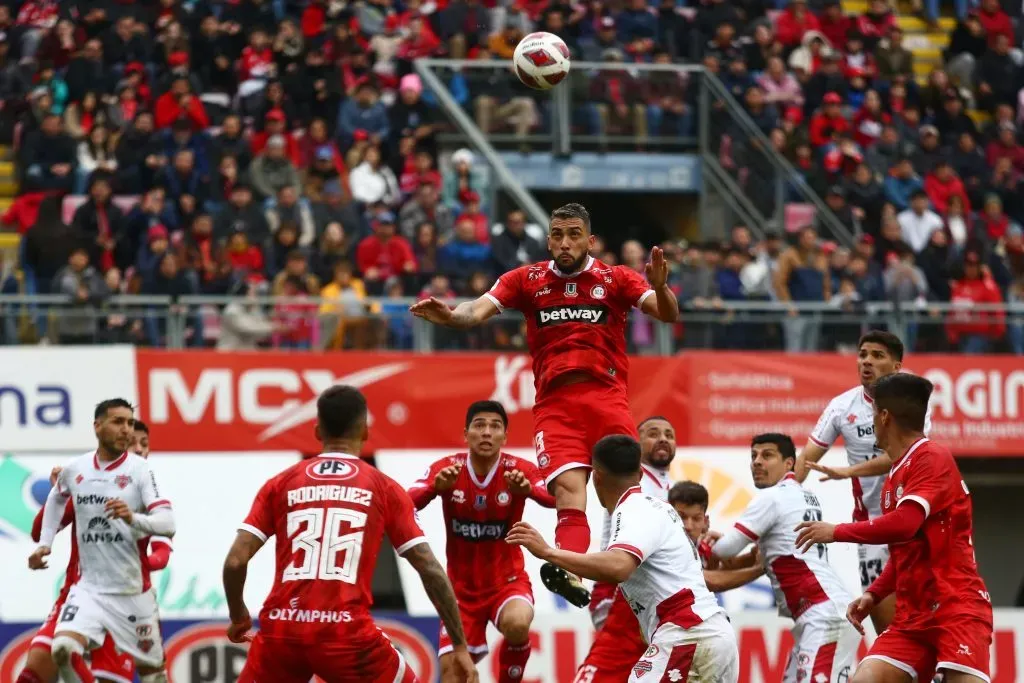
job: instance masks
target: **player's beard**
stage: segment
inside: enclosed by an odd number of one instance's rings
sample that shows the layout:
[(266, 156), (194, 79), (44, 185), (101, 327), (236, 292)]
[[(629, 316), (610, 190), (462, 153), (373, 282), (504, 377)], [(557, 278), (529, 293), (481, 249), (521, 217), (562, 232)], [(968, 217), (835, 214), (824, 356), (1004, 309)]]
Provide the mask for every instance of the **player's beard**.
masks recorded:
[(559, 271), (567, 275), (573, 274), (577, 272), (582, 268), (590, 253), (584, 252), (581, 256), (569, 265), (563, 265), (561, 261), (559, 261), (558, 257), (554, 258), (554, 262)]

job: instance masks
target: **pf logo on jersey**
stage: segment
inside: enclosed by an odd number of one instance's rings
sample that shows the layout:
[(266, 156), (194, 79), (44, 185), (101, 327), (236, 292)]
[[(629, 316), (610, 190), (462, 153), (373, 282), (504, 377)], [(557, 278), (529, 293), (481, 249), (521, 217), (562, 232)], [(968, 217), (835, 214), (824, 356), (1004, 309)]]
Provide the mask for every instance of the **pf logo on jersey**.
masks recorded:
[(306, 472), (311, 478), (324, 481), (333, 481), (349, 479), (355, 476), (358, 471), (357, 467), (343, 460), (335, 458), (317, 458), (307, 467)]
[(510, 494), (506, 491), (502, 491), (497, 494), (496, 498), (496, 502), (500, 505), (504, 506), (509, 504), (511, 500)]
[(597, 285), (592, 288), (591, 293), (592, 298), (599, 299), (603, 299), (606, 295), (606, 291), (604, 287), (600, 285)]

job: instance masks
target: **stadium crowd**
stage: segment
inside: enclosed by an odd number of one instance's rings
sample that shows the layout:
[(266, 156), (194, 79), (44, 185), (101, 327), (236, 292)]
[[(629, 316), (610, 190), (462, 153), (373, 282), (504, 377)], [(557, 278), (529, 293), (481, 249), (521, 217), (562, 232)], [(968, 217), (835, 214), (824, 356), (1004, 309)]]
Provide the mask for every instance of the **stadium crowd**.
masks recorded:
[[(467, 148), (441, 158), (437, 137), (444, 121), (411, 65), (426, 56), (510, 58), (518, 39), (535, 28), (558, 33), (577, 57), (614, 62), (701, 62), (719, 77), (773, 144), (859, 240), (852, 252), (820, 237), (820, 225), (755, 242), (749, 229), (737, 225), (726, 243), (668, 244), (680, 297), (695, 309), (715, 310), (719, 301), (771, 299), (830, 303), (846, 311), (879, 300), (926, 308), (929, 302), (952, 302), (962, 308), (918, 340), (923, 347), (1024, 351), (1024, 333), (998, 313), (967, 313), (972, 304), (1021, 300), (1024, 295), (1024, 202), (1018, 189), (1024, 170), (1024, 148), (1020, 145), (1022, 61), (1017, 32), (1023, 9), (994, 0), (954, 3), (959, 22), (939, 68), (920, 86), (893, 7), (873, 0), (863, 16), (846, 16), (837, 0), (794, 0), (780, 8), (760, 0), (708, 0), (687, 8), (672, 0), (595, 2), (460, 0), (330, 0), (9, 0), (0, 4), (0, 141), (15, 144), (21, 193), (3, 221), (23, 234), (19, 278), (8, 277), (4, 292), (69, 293), (79, 306), (97, 307), (111, 292), (163, 295), (269, 293), (290, 298), (323, 297), (327, 328), (307, 321), (315, 303), (283, 303), (267, 316), (242, 303), (233, 306), (247, 325), (235, 330), (222, 318), (217, 339), (226, 347), (272, 342), (281, 346), (411, 345), (411, 323), (387, 297), (479, 295), (505, 270), (545, 257), (544, 234), (518, 211), (497, 216), (484, 167)], [(663, 72), (647, 78), (615, 71), (571, 82), (590, 97), (577, 121), (587, 133), (686, 136), (694, 132), (694, 91), (681, 76)], [(485, 132), (509, 127), (519, 137), (547, 124), (544, 98), (516, 87), (508, 73), (468, 70), (450, 75), (449, 88)], [(159, 320), (129, 320), (115, 312), (110, 319), (68, 318), (56, 341), (120, 340), (160, 344), (167, 330)], [(763, 170), (736, 130), (724, 129), (721, 158), (755, 197)], [(816, 325), (788, 322), (784, 346), (794, 350), (827, 347)], [(715, 325), (714, 344), (758, 346), (761, 333), (742, 325)], [(598, 248), (595, 255), (641, 269), (647, 246), (627, 241), (617, 254)], [(516, 346), (522, 335), (507, 329), (471, 343)], [(199, 314), (188, 318), (191, 343), (213, 343)], [(378, 314), (389, 319), (386, 328), (343, 323)], [(639, 320), (631, 341), (641, 347), (653, 332)], [(939, 14), (938, 0), (915, 7), (931, 23)], [(686, 344), (703, 338), (696, 324), (678, 331)], [(973, 109), (988, 114), (981, 127), (966, 112)], [(24, 336), (5, 326), (7, 342)]]

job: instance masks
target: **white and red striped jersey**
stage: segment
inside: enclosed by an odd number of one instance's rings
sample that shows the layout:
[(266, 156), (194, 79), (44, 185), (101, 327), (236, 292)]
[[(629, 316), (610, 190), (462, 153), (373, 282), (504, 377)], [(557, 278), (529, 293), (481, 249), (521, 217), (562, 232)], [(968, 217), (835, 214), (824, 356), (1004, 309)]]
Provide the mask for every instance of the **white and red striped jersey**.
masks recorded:
[(149, 567), (146, 558), (149, 536), (135, 529), (123, 520), (109, 518), (105, 509), (107, 501), (117, 498), (125, 502), (134, 513), (147, 513), (159, 507), (171, 505), (168, 500), (161, 498), (153, 473), (145, 459), (127, 452), (112, 462), (101, 463), (92, 451), (75, 459), (62, 470), (56, 482), (56, 496), (63, 502), (69, 499), (74, 509), (74, 528), (79, 564), (79, 584), (101, 594), (137, 595), (150, 589)]
[(643, 494), (639, 485), (627, 490), (618, 501), (612, 515), (612, 532), (608, 550), (618, 550), (630, 553), (641, 562), (632, 575), (618, 587), (638, 620), (647, 642), (651, 642), (657, 629), (668, 622), (684, 629), (694, 628), (713, 615), (723, 610), (707, 587), (696, 548), (687, 535), (680, 519), (673, 507), (663, 500)]
[[(821, 415), (809, 438), (817, 445), (826, 449), (831, 447), (841, 435), (847, 452), (848, 461), (851, 466), (874, 458), (884, 452), (876, 447), (873, 421), (873, 401), (861, 385), (834, 397)], [(853, 513), (853, 521), (864, 521), (881, 516), (880, 494), (886, 475), (852, 478), (855, 509)], [(929, 406), (925, 423), (925, 434), (931, 430), (931, 407)]]
[(781, 616), (797, 618), (813, 605), (830, 602), (835, 606), (839, 615), (844, 617), (847, 606), (852, 599), (829, 563), (826, 545), (820, 544), (801, 554), (796, 547), (797, 525), (804, 521), (821, 521), (823, 513), (816, 495), (803, 488), (792, 473), (787, 473), (779, 483), (759, 491), (735, 524), (736, 530), (757, 544), (773, 588)]

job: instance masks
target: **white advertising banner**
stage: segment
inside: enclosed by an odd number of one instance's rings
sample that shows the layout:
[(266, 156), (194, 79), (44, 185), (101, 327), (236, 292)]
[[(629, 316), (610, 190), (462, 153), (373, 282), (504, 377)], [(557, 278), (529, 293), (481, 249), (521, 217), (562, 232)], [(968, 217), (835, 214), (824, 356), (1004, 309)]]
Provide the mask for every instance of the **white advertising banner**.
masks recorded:
[(0, 446), (4, 451), (33, 452), (86, 451), (94, 442), (93, 417), (95, 405), (105, 399), (120, 397), (136, 403), (137, 397), (136, 367), (134, 347), (128, 346), (82, 347), (7, 347), (0, 347)]
[[(724, 530), (730, 527), (743, 511), (755, 492), (749, 471), (749, 450), (741, 448), (679, 448), (670, 470), (673, 481), (694, 480), (708, 488), (710, 499), (709, 515), (713, 529)], [(452, 453), (438, 450), (394, 450), (378, 452), (375, 457), (379, 468), (407, 488), (436, 460)], [(852, 492), (849, 482), (819, 482), (819, 475), (812, 475), (806, 482), (807, 487), (818, 494), (826, 520), (836, 522), (849, 521), (853, 508)], [(723, 595), (723, 602), (729, 610), (772, 609), (773, 597), (766, 578), (758, 582)], [(415, 616), (435, 613), (415, 571), (407, 563), (399, 561), (399, 570), (408, 611)], [(829, 548), (829, 558), (851, 593), (859, 595), (858, 561), (855, 546), (837, 543)], [(537, 612), (545, 615), (573, 610), (571, 606), (544, 589), (539, 576), (540, 562), (526, 553), (526, 564), (534, 589)], [(419, 513), (419, 520), (436, 554), (444, 562), (446, 531), (440, 502), (434, 501)], [(553, 543), (555, 512), (528, 502), (523, 519), (537, 528)], [(591, 546), (594, 550), (599, 544), (604, 512), (591, 485), (587, 512), (591, 529)], [(836, 448), (828, 453), (823, 462), (830, 464), (843, 464), (846, 457), (844, 449)], [(534, 461), (535, 457), (531, 450), (511, 449), (509, 453)]]
[[(218, 453), (216, 457), (198, 454), (163, 453), (151, 455), (150, 461), (161, 490), (173, 504), (177, 529), (169, 567), (153, 574), (152, 581), (158, 592), (161, 615), (167, 619), (201, 619), (226, 615), (221, 576), (223, 562), (239, 524), (243, 521), (256, 494), (265, 481), (297, 461), (295, 453), (262, 453), (255, 458), (243, 453)], [(35, 546), (30, 537), (32, 521), (50, 489), (48, 475), (52, 467), (65, 464), (73, 455), (0, 455), (0, 558), (0, 585), (7, 588), (0, 593), (0, 621), (40, 621), (46, 616), (63, 581), (69, 553), (69, 530), (59, 533), (46, 571), (29, 571), (26, 561)], [(272, 538), (249, 565), (245, 596), (248, 607), (255, 616), (272, 585), (274, 573), (274, 542)]]

